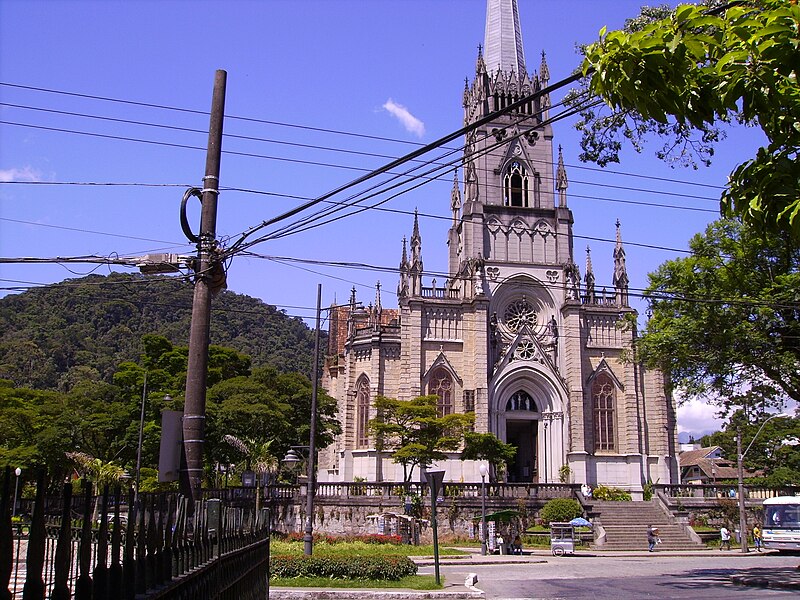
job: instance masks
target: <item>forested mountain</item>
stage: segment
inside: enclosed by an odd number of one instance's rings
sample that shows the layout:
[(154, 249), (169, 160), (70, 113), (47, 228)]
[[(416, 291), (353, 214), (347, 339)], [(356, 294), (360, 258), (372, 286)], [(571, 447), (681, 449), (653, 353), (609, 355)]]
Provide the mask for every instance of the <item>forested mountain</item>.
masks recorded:
[[(16, 385), (40, 389), (69, 390), (76, 381), (88, 378), (110, 382), (114, 371), (121, 362), (138, 360), (142, 352), (141, 335), (150, 333), (164, 336), (177, 345), (187, 345), (189, 336), (193, 287), (180, 278), (157, 278), (115, 273), (108, 276), (93, 275), (0, 298), (0, 378), (12, 380)], [(283, 372), (295, 371), (309, 375), (313, 350), (313, 334), (299, 318), (290, 317), (260, 300), (224, 290), (213, 300), (210, 343), (233, 348), (251, 357), (253, 367), (272, 366)]]

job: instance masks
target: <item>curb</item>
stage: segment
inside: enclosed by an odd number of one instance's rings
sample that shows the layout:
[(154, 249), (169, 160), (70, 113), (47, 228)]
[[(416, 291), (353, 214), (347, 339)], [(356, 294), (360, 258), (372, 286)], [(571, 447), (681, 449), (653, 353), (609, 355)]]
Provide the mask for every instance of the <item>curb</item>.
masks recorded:
[(486, 597), (483, 592), (474, 587), (471, 591), (463, 590), (456, 591), (438, 590), (425, 591), (405, 590), (389, 590), (385, 591), (369, 589), (343, 588), (335, 590), (317, 589), (305, 589), (269, 588), (269, 598), (279, 600), (347, 600), (357, 596), (361, 600), (482, 600)]

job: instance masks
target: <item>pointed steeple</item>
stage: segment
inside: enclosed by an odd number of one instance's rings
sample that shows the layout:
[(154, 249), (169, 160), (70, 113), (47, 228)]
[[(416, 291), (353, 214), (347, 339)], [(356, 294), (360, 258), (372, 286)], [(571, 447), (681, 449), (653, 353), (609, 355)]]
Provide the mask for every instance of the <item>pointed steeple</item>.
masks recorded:
[(626, 268), (625, 250), (622, 244), (621, 233), (621, 225), (619, 219), (616, 220), (616, 245), (613, 253), (614, 261), (614, 272), (612, 281), (615, 287), (616, 293), (616, 301), (619, 306), (628, 306), (628, 290), (629, 280)]
[(476, 61), (476, 76), (480, 76), (486, 73), (486, 66), (483, 54), (483, 48), (480, 44), (478, 47), (478, 53)]
[(398, 284), (397, 291), (398, 300), (407, 297), (409, 290), (409, 264), (407, 254), (407, 246), (406, 248), (407, 241), (405, 237), (403, 237), (402, 244), (402, 256), (399, 268), (400, 276), (400, 280)]
[[(539, 75), (542, 88), (546, 88), (549, 84), (550, 74), (544, 50), (543, 49)], [(546, 93), (540, 97), (540, 105), (542, 112), (541, 119), (545, 120), (549, 119), (549, 109), (551, 106), (551, 101), (549, 93)]]
[(451, 193), (451, 209), (453, 217), (453, 226), (458, 224), (461, 206), (461, 197), (458, 178), (457, 168), (454, 173), (453, 187)]
[(499, 69), (505, 72), (511, 71), (521, 76), (526, 73), (523, 47), (517, 0), (487, 0), (487, 11), (485, 33), (485, 64), (490, 73)]
[(376, 289), (375, 304), (372, 312), (373, 322), (374, 327), (377, 328), (380, 326), (380, 317), (382, 312), (381, 295), (381, 285), (379, 280), (376, 284)]
[(595, 278), (592, 267), (590, 246), (587, 246), (586, 251), (586, 272), (584, 278), (586, 292), (585, 299), (586, 304), (593, 304), (596, 302), (595, 293)]
[(558, 158), (556, 178), (556, 188), (559, 193), (559, 207), (563, 208), (567, 208), (567, 195), (566, 193), (568, 186), (567, 176), (563, 160), (562, 148), (559, 144), (558, 151)]
[(544, 50), (542, 50), (542, 55), (540, 67), (539, 77), (541, 81), (542, 87), (547, 87), (549, 82), (550, 76), (549, 68), (546, 61), (546, 55)]
[(423, 264), (421, 248), (421, 237), (419, 231), (418, 212), (415, 208), (413, 230), (410, 242), (411, 249), (411, 253), (409, 269), (410, 279), (410, 292), (412, 296), (420, 295), (422, 290), (422, 280)]

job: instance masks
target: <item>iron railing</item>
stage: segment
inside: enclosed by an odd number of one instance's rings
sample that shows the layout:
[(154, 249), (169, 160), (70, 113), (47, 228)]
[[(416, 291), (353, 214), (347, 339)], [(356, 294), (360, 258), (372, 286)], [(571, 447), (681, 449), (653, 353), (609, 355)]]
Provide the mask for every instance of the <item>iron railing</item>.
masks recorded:
[(40, 472), (31, 515), (12, 523), (10, 493), (11, 471), (7, 468), (0, 498), (0, 598), (28, 600), (46, 598), (54, 600), (122, 599), (145, 598), (177, 600), (226, 599), (247, 600), (268, 597), (269, 514), (267, 509), (256, 509), (255, 499), (245, 495), (202, 499), (191, 512), (186, 498), (176, 493), (141, 493), (136, 501), (132, 492), (124, 495), (118, 486), (111, 494), (107, 486), (101, 496), (94, 496), (88, 484), (80, 496), (73, 495), (72, 483), (64, 484), (60, 496), (46, 497), (46, 476)]

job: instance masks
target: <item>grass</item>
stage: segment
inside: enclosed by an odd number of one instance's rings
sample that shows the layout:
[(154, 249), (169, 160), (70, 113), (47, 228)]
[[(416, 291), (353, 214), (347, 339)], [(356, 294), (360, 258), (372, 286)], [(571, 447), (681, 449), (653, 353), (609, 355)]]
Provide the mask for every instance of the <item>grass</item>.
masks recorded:
[[(282, 579), (270, 579), (270, 586), (281, 587), (326, 588), (351, 588), (392, 589), (396, 588), (418, 590), (429, 590), (442, 589), (442, 585), (436, 586), (434, 575), (417, 575), (406, 577), (396, 581), (374, 580), (353, 580), (318, 578), (306, 577)], [(443, 583), (444, 578), (440, 577)]]
[[(346, 542), (331, 544), (320, 542), (313, 545), (313, 554), (320, 556), (381, 556), (392, 555), (415, 556), (433, 556), (433, 545), (425, 545), (415, 546), (411, 545), (375, 544), (369, 544), (362, 542)], [(271, 544), (270, 554), (283, 555), (302, 555), (304, 546), (302, 541), (289, 542), (272, 539)], [(440, 546), (439, 551), (440, 556), (454, 556), (465, 555), (468, 553), (452, 548)]]
[[(432, 590), (441, 589), (442, 585), (436, 585), (434, 575), (413, 575), (394, 581), (354, 579), (333, 579), (318, 577), (270, 578), (270, 586), (281, 587), (322, 588), (354, 588)], [(433, 555), (433, 546), (429, 545), (420, 546), (384, 544), (369, 544), (362, 542), (345, 542), (333, 544), (320, 542), (314, 544), (313, 551), (314, 556), (384, 556), (389, 555), (422, 556)], [(302, 541), (290, 542), (272, 539), (270, 553), (274, 555), (302, 555), (304, 546)], [(440, 546), (439, 550), (440, 556), (455, 556), (468, 554), (460, 550)]]

